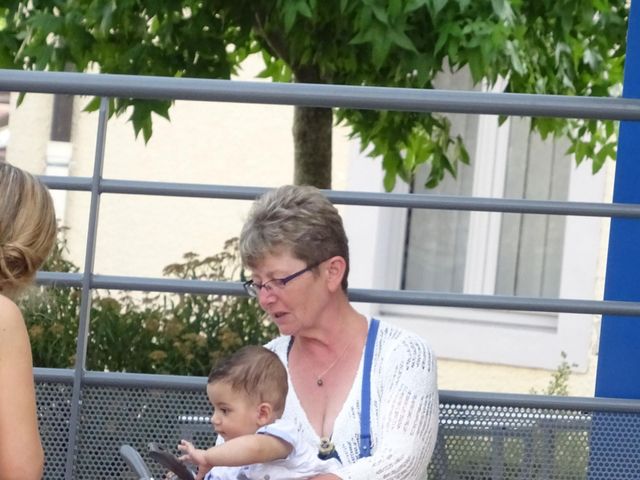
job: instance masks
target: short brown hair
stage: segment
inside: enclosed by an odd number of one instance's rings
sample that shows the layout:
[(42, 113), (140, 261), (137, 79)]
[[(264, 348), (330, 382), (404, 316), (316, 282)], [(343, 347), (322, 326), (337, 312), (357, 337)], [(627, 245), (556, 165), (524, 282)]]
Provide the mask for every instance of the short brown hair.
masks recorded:
[(56, 238), (57, 228), (53, 201), (47, 188), (34, 176), (6, 162), (0, 162), (0, 293), (15, 298), (33, 279), (35, 274), (51, 251)]
[(283, 413), (288, 389), (287, 371), (277, 354), (264, 347), (252, 345), (243, 347), (214, 367), (209, 374), (208, 380), (209, 384), (220, 382), (229, 384), (233, 390), (246, 392), (249, 396), (257, 401), (270, 403), (278, 417)]
[(348, 241), (341, 218), (337, 209), (317, 188), (310, 186), (287, 185), (267, 192), (254, 202), (240, 235), (240, 252), (243, 264), (254, 268), (265, 255), (288, 249), (294, 256), (310, 265), (317, 264), (334, 256), (341, 256), (347, 264), (341, 287), (346, 291), (348, 286), (349, 258)]

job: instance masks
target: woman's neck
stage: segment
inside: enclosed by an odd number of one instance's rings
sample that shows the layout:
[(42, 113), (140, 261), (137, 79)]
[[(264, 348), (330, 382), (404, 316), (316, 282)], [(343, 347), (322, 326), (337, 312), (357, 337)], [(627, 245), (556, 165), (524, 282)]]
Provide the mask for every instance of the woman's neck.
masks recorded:
[(320, 356), (341, 352), (350, 343), (358, 344), (360, 338), (366, 337), (367, 327), (367, 322), (365, 317), (356, 311), (347, 302), (347, 308), (325, 311), (322, 320), (315, 327), (301, 331), (296, 334), (294, 343), (296, 348), (302, 353)]

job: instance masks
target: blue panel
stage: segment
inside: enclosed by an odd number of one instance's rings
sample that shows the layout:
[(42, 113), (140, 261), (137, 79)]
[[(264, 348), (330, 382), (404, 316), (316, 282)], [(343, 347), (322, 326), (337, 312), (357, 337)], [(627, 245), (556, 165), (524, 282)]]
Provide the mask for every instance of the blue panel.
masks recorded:
[[(602, 322), (596, 385), (596, 395), (601, 397), (640, 398), (640, 318), (628, 317), (603, 316)], [(612, 219), (611, 226), (605, 289), (605, 299), (615, 300), (640, 301), (640, 222), (636, 220), (620, 219)], [(621, 123), (619, 139), (613, 202), (628, 203), (640, 203), (640, 122), (625, 121)], [(640, 98), (640, 0), (634, 0), (631, 5), (624, 82), (624, 96), (628, 98)]]
[[(640, 317), (627, 317), (603, 316), (602, 321), (595, 396), (625, 398), (640, 398)], [(637, 433), (640, 428), (640, 418), (630, 418), (634, 426), (630, 428), (623, 428), (615, 422), (615, 413), (600, 413), (593, 414), (588, 473), (589, 480), (608, 480), (613, 477), (608, 466), (613, 458), (625, 459), (625, 474), (630, 478), (640, 478), (640, 467), (637, 448), (639, 441)], [(640, 300), (640, 222), (636, 220), (612, 219), (611, 225), (604, 299), (634, 301)], [(623, 122), (620, 129), (613, 202), (640, 204), (640, 122)], [(631, 7), (625, 68), (624, 87), (624, 97), (640, 99), (640, 0), (633, 0)]]

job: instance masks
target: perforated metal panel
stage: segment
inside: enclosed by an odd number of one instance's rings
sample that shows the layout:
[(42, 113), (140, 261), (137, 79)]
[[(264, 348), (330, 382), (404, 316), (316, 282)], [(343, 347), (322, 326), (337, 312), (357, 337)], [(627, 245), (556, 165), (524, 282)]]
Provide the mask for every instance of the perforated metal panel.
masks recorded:
[[(636, 480), (640, 469), (640, 415), (625, 413), (604, 413), (550, 409), (443, 404), (440, 408), (440, 426), (437, 446), (429, 471), (429, 478), (436, 479), (483, 480), (498, 479), (537, 479), (570, 480), (599, 479)], [(626, 451), (623, 455), (615, 454), (615, 445), (606, 446), (622, 432), (626, 435)], [(594, 434), (599, 431), (600, 444), (594, 443)], [(600, 434), (609, 431), (608, 442)]]
[[(174, 453), (180, 438), (189, 438), (197, 445), (203, 447), (212, 445), (216, 440), (209, 422), (210, 407), (203, 389), (195, 391), (183, 391), (156, 389), (104, 387), (84, 387), (73, 474), (73, 479), (94, 479), (135, 478), (119, 454), (120, 447), (124, 444), (129, 444), (138, 450), (147, 463), (155, 478), (160, 478), (165, 469), (146, 456), (148, 442), (154, 441)], [(41, 416), (41, 428), (47, 459), (44, 478), (54, 480), (64, 478), (65, 459), (67, 438), (63, 426), (69, 419), (68, 391), (66, 404), (57, 401), (52, 389), (38, 385), (39, 404), (48, 405), (49, 416)], [(58, 428), (51, 428), (51, 418), (65, 419)]]
[(592, 419), (591, 442), (591, 454), (589, 460), (589, 480), (596, 480), (613, 478), (620, 479), (640, 479), (640, 413), (623, 413), (595, 412)]
[(72, 390), (70, 385), (52, 382), (38, 382), (36, 386), (37, 408), (39, 427), (45, 453), (45, 479), (60, 479), (64, 478), (65, 467), (68, 445), (69, 424), (71, 413), (71, 406)]
[[(429, 470), (429, 479), (484, 480), (502, 479), (517, 480), (593, 480), (600, 479), (635, 480), (640, 477), (640, 413), (595, 412), (577, 409), (539, 408), (461, 404), (456, 402), (440, 404), (440, 425), (437, 445)], [(130, 444), (142, 454), (155, 478), (161, 478), (164, 469), (146, 456), (148, 442), (155, 441), (174, 453), (179, 438), (188, 438), (201, 447), (211, 446), (216, 441), (209, 420), (210, 408), (202, 386), (184, 390), (150, 387), (85, 386), (83, 390), (77, 444), (75, 448), (73, 479), (132, 479), (136, 478), (119, 455), (121, 445)], [(40, 425), (46, 456), (44, 479), (57, 480), (64, 478), (71, 404), (71, 388), (68, 383), (38, 382), (37, 389)]]

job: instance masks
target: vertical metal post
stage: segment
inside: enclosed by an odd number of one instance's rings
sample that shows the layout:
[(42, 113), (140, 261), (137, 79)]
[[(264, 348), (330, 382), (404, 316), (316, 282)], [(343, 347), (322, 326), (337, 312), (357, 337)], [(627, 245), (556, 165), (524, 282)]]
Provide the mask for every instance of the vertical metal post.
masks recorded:
[[(604, 315), (602, 319), (595, 394), (600, 397), (640, 399), (640, 317), (628, 317)], [(640, 301), (640, 221), (628, 219), (614, 218), (611, 222), (609, 246), (604, 295), (606, 300)], [(615, 478), (615, 473), (608, 467), (612, 451), (616, 458), (627, 458), (625, 478), (640, 478), (640, 466), (634, 459), (637, 455), (636, 447), (638, 440), (635, 435), (640, 427), (640, 418), (629, 419), (624, 423), (628, 428), (620, 429), (610, 413), (594, 413), (592, 423), (589, 468), (589, 480)], [(640, 121), (622, 121), (620, 127), (613, 201), (619, 203), (640, 203), (640, 161)], [(627, 98), (640, 98), (640, 0), (632, 0), (630, 8), (624, 76), (623, 95)]]
[[(640, 398), (640, 317), (614, 317), (606, 314), (602, 320), (596, 386), (596, 395), (603, 397), (630, 398)], [(605, 289), (605, 300), (640, 301), (640, 224), (637, 220), (614, 218), (611, 222)], [(617, 203), (640, 203), (640, 161), (640, 121), (622, 121), (620, 128), (613, 201)], [(640, 98), (640, 0), (635, 0), (631, 2), (624, 79), (624, 98)]]
[(93, 174), (92, 179), (89, 220), (82, 285), (78, 334), (70, 419), (67, 456), (65, 467), (65, 480), (72, 480), (80, 417), (80, 412), (82, 405), (82, 387), (85, 371), (90, 320), (91, 298), (91, 289), (95, 256), (95, 248), (96, 242), (101, 183), (103, 169), (106, 133), (108, 114), (108, 99), (103, 97), (100, 105)]

